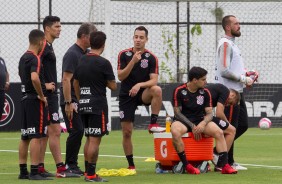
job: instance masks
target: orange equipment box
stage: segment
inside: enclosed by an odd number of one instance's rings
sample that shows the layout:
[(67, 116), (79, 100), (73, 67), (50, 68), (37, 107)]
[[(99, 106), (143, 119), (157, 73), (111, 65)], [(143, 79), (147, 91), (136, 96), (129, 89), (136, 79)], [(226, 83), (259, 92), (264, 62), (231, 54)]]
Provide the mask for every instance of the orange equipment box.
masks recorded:
[[(188, 161), (205, 161), (212, 160), (213, 158), (213, 138), (211, 137), (205, 137), (200, 140), (201, 141), (196, 141), (192, 136), (194, 135), (191, 133), (187, 133), (182, 136), (183, 143), (184, 141), (186, 157)], [(158, 160), (162, 166), (163, 167), (171, 167), (175, 165), (180, 161), (176, 151), (173, 146), (171, 133), (154, 133), (154, 142), (155, 160)]]

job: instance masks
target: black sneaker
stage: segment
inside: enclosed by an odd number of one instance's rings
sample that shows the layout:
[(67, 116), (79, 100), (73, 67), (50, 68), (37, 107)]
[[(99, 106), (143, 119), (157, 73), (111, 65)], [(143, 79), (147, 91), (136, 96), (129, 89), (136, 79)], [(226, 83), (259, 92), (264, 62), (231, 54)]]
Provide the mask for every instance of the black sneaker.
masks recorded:
[(19, 174), (18, 179), (29, 179), (29, 174), (28, 173), (26, 174)]
[(46, 177), (55, 177), (56, 175), (45, 170), (44, 171), (44, 172), (39, 173), (41, 176)]
[(109, 181), (100, 177), (96, 174), (94, 176), (90, 176), (86, 175), (85, 177), (85, 181), (90, 182), (107, 182)]
[(77, 174), (81, 176), (84, 176), (84, 173), (81, 169), (80, 171), (80, 167), (76, 166), (74, 167), (67, 168), (72, 171), (70, 172)]
[(54, 180), (52, 178), (44, 177), (43, 176), (39, 174), (33, 175), (30, 174), (29, 176), (29, 180)]
[(73, 173), (72, 170), (68, 169), (67, 170), (59, 172), (56, 173), (56, 177), (59, 178), (65, 178), (76, 177), (80, 177), (80, 175)]

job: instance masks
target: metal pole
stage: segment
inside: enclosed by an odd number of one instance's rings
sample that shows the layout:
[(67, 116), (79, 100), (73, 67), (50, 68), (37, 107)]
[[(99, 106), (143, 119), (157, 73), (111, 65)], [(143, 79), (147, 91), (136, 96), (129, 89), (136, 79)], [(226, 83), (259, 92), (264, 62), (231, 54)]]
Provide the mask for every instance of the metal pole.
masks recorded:
[(40, 29), (40, 0), (38, 0), (38, 16), (37, 14), (38, 18), (37, 16), (38, 22), (38, 29)]
[[(215, 39), (216, 39), (215, 44), (215, 48), (217, 48), (218, 34), (218, 26), (216, 23), (216, 32), (215, 36), (216, 34)], [(216, 10), (218, 6), (218, 2), (216, 2), (215, 7), (216, 5), (215, 10)], [(215, 16), (216, 22), (218, 22), (216, 14), (216, 13), (215, 11)]]
[(177, 82), (180, 82), (179, 63), (179, 41), (180, 43), (179, 39), (180, 41), (179, 36), (179, 25), (180, 27), (179, 20), (179, 1), (177, 1), (177, 18), (176, 23), (177, 21), (176, 28), (176, 34), (177, 32), (176, 37), (177, 35), (176, 40), (176, 48), (177, 46), (176, 51), (176, 55), (177, 59), (176, 57), (177, 65), (177, 71), (176, 69), (177, 73)]
[[(111, 36), (111, 1), (109, 0), (105, 0), (105, 32), (107, 35), (106, 47), (104, 53), (106, 58), (110, 60), (111, 62), (111, 47), (112, 49), (111, 41), (112, 37)], [(112, 127), (111, 125), (112, 119), (111, 120), (112, 114), (112, 110), (111, 93), (111, 89), (110, 91), (107, 87), (107, 100), (109, 109), (108, 116), (108, 121), (109, 121), (107, 125), (109, 131), (111, 131)]]
[(49, 16), (53, 15), (52, 14), (52, 0), (49, 0)]
[(188, 75), (190, 68), (190, 2), (187, 2), (187, 82), (188, 80)]

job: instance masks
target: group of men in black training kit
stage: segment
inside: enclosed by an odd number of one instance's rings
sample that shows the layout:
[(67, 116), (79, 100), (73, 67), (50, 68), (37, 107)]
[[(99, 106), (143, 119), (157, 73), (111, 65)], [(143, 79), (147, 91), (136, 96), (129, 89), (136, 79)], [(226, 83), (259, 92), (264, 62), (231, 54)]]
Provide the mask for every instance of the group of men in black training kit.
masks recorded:
[[(66, 142), (66, 156), (64, 164), (60, 147), (60, 136), (61, 130), (59, 118), (58, 89), (57, 79), (56, 58), (52, 45), (55, 39), (59, 38), (61, 30), (60, 18), (55, 16), (47, 16), (43, 21), (44, 32), (37, 29), (32, 30), (29, 34), (29, 48), (20, 59), (18, 68), (21, 81), (22, 98), (21, 103), (22, 120), (21, 125), (21, 140), (19, 146), (19, 162), (20, 172), (19, 179), (42, 180), (50, 180), (54, 177), (60, 178), (84, 176), (85, 181), (94, 182), (108, 182), (96, 174), (96, 166), (98, 158), (101, 138), (108, 133), (107, 125), (108, 121), (108, 108), (106, 94), (106, 88), (116, 90), (117, 86), (115, 77), (111, 63), (101, 55), (104, 51), (106, 39), (105, 33), (98, 31), (92, 23), (83, 23), (78, 29), (76, 42), (68, 49), (63, 58), (62, 71), (62, 79), (60, 91), (60, 105), (69, 135)], [(200, 170), (189, 163), (186, 157), (182, 135), (188, 132), (192, 132), (195, 140), (200, 140), (204, 134), (215, 138), (216, 142), (213, 162), (215, 166), (214, 170), (226, 174), (236, 174), (238, 170), (248, 169), (234, 162), (233, 153), (234, 141), (246, 131), (248, 127), (246, 108), (242, 91), (245, 85), (251, 86), (255, 79), (245, 75), (244, 66), (239, 49), (234, 42), (235, 38), (240, 36), (240, 25), (238, 19), (234, 16), (230, 15), (223, 18), (222, 25), (226, 35), (219, 43), (216, 61), (216, 84), (207, 84), (207, 71), (200, 67), (192, 67), (188, 74), (188, 82), (177, 87), (172, 94), (172, 102), (174, 109), (174, 120), (171, 126), (172, 141), (175, 148), (186, 172), (192, 174), (199, 174)], [(121, 82), (119, 97), (119, 111), (123, 138), (122, 143), (125, 155), (128, 162), (128, 169), (135, 171), (132, 137), (135, 112), (138, 105), (151, 105), (151, 119), (148, 129), (149, 133), (165, 132), (165, 128), (159, 126), (157, 122), (162, 103), (162, 90), (158, 85), (158, 58), (151, 52), (145, 48), (148, 38), (148, 31), (143, 25), (135, 28), (133, 37), (134, 47), (120, 51), (118, 56), (117, 71), (118, 78)], [(44, 160), (48, 138), (49, 146), (57, 168), (56, 175), (45, 170)], [(81, 145), (83, 134), (87, 137), (84, 147), (85, 172), (78, 167), (78, 155)], [(8, 88), (9, 76), (6, 68), (4, 85), (0, 86), (2, 91)], [(27, 168), (28, 147), (30, 150), (30, 172)], [(4, 63), (0, 57), (0, 66)]]

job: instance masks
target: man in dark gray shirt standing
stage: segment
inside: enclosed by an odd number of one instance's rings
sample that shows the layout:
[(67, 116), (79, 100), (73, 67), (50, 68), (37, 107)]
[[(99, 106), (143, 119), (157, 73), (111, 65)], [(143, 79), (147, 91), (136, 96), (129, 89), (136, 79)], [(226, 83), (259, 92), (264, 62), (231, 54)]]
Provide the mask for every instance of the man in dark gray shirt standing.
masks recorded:
[[(60, 103), (62, 111), (66, 125), (69, 135), (66, 142), (66, 165), (72, 172), (77, 174), (84, 175), (84, 172), (79, 169), (78, 164), (78, 154), (81, 146), (81, 142), (83, 135), (84, 131), (84, 127), (81, 119), (79, 113), (77, 113), (77, 109), (78, 101), (75, 95), (73, 85), (73, 75), (75, 70), (82, 55), (86, 54), (87, 50), (90, 46), (90, 40), (89, 40), (91, 32), (97, 31), (96, 27), (90, 23), (83, 23), (79, 28), (77, 34), (77, 39), (76, 43), (71, 46), (65, 54), (63, 58), (62, 71), (62, 84), (60, 92)], [(85, 167), (87, 167), (88, 163), (85, 159)]]
[(9, 86), (10, 82), (9, 84), (9, 73), (8, 73), (6, 65), (4, 59), (0, 57), (0, 122), (1, 120), (4, 106), (5, 98), (5, 91), (8, 90)]

